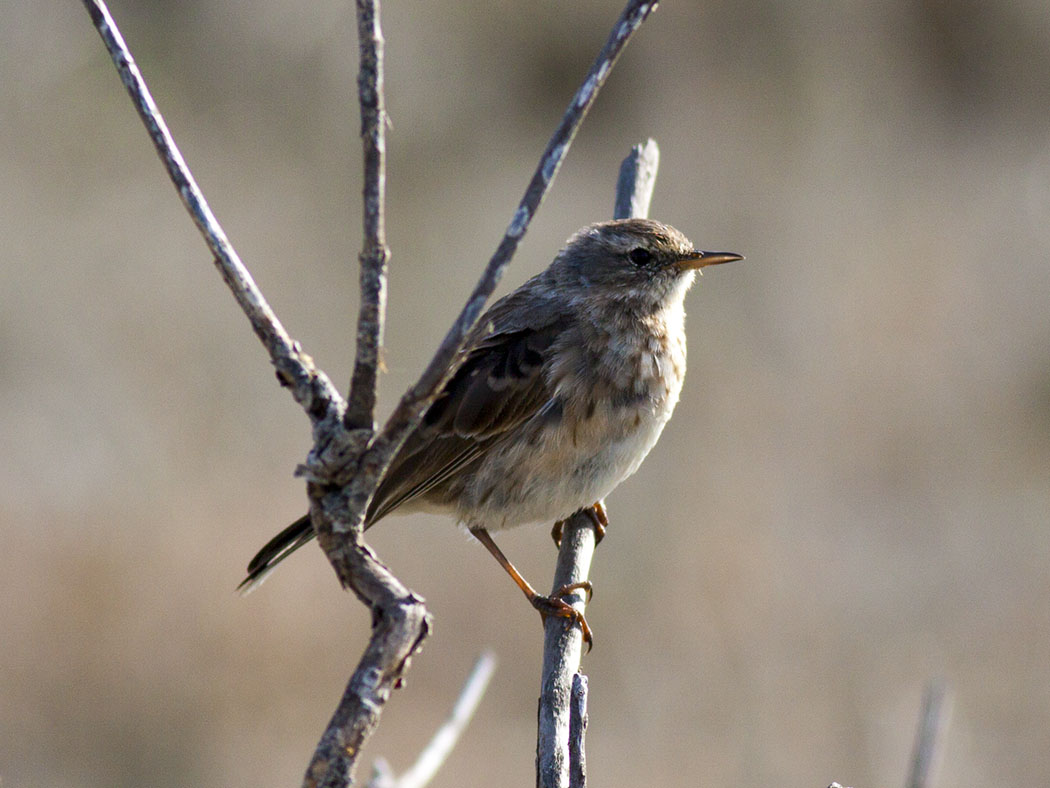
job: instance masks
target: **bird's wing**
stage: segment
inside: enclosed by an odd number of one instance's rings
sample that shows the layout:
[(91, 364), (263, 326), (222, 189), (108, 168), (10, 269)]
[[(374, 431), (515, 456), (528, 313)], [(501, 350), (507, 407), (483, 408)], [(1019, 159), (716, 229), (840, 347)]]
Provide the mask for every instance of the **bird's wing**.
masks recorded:
[(551, 348), (568, 321), (551, 308), (523, 310), (513, 295), (497, 303), (479, 322), (479, 327), (468, 344), (463, 363), (428, 410), (419, 428), (410, 436), (395, 459), (375, 494), (367, 519), (373, 523), (397, 507), (423, 495), (482, 457), (516, 428), (552, 404), (552, 393), (545, 369)]

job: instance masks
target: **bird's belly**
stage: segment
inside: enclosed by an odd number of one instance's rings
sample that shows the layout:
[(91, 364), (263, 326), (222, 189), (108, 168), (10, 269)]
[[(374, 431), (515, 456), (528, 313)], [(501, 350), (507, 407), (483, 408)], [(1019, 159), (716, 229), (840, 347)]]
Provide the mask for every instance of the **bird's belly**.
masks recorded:
[(610, 406), (585, 418), (563, 418), (554, 423), (536, 425), (526, 441), (514, 441), (495, 449), (466, 481), (456, 504), (457, 516), (469, 526), (479, 526), (494, 530), (532, 522), (550, 522), (567, 517), (577, 510), (604, 498), (622, 481), (635, 472), (657, 440), (673, 409), (673, 402), (650, 402), (640, 405)]

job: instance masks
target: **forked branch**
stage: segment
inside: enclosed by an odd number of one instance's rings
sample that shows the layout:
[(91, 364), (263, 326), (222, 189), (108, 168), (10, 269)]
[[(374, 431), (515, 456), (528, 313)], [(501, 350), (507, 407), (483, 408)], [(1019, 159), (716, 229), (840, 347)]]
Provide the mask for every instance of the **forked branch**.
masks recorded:
[(657, 5), (655, 0), (630, 0), (556, 129), (502, 239), (461, 312), (417, 382), (403, 396), (378, 436), (372, 427), (383, 320), (387, 250), (383, 231), (384, 123), (382, 88), (382, 47), (377, 0), (357, 0), (362, 70), (359, 82), (365, 157), (365, 244), (361, 256), (362, 304), (350, 408), (327, 378), (282, 327), (222, 230), (184, 161), (103, 0), (83, 0), (177, 190), (214, 256), (215, 263), (269, 354), (282, 384), (290, 388), (313, 422), (315, 445), (300, 473), (307, 477), (313, 523), (320, 543), (344, 586), (352, 589), (374, 612), (373, 637), (316, 751), (304, 785), (347, 786), (362, 745), (374, 728), (383, 705), (429, 630), (429, 618), (421, 601), (389, 572), (362, 540), (361, 531), (365, 509), (390, 461), (458, 365), (461, 350), (551, 184), (582, 121), (624, 46)]

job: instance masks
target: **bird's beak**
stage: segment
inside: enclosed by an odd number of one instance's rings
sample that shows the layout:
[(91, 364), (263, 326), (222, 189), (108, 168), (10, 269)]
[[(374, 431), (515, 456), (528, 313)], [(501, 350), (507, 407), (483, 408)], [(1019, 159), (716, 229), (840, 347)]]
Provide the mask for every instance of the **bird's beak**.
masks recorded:
[(713, 252), (696, 250), (682, 257), (676, 264), (681, 270), (696, 269), (700, 269), (708, 266), (726, 263), (745, 259), (742, 255), (728, 252)]

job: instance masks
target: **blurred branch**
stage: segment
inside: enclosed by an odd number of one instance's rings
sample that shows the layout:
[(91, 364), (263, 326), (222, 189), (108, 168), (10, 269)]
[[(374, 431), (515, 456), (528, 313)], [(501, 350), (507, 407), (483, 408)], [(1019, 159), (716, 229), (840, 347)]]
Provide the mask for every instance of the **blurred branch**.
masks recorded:
[[(545, 621), (544, 651), (538, 717), (537, 762), (537, 785), (541, 788), (566, 788), (572, 782), (573, 788), (584, 788), (585, 775), (582, 725), (578, 732), (579, 753), (573, 753), (570, 741), (573, 731), (571, 720), (574, 679), (578, 674), (582, 652), (582, 633), (578, 627), (565, 625), (565, 620), (551, 617)], [(659, 148), (651, 138), (643, 145), (635, 145), (621, 165), (616, 191), (614, 219), (647, 217), (658, 168)], [(553, 584), (554, 593), (565, 586), (586, 581), (597, 540), (593, 519), (583, 509), (564, 522)], [(586, 596), (579, 591), (571, 597), (573, 606), (582, 612), (586, 603)], [(578, 676), (584, 680), (580, 692), (586, 693), (586, 677)]]
[(495, 668), (496, 658), (494, 652), (486, 650), (477, 660), (455, 704), (449, 717), (417, 759), (416, 763), (399, 778), (395, 777), (386, 762), (377, 759), (374, 775), (365, 788), (422, 788), (431, 781), (454, 747), (473, 715), (484, 694)]
[(942, 679), (931, 679), (925, 687), (909, 775), (906, 784), (906, 788), (928, 788), (932, 783), (932, 774), (943, 740), (943, 734), (948, 722), (949, 701), (947, 688)]
[(186, 208), (212, 253), (216, 265), (270, 356), (282, 385), (287, 386), (317, 426), (339, 414), (344, 407), (342, 398), (324, 373), (314, 368), (312, 360), (286, 332), (237, 254), (211, 210), (175, 142), (136, 64), (103, 0), (83, 0), (85, 5), (151, 138), (158, 153)]
[(344, 424), (348, 429), (363, 428), (374, 430), (374, 415), (377, 398), (379, 359), (384, 327), (387, 278), (386, 274), (389, 251), (385, 239), (385, 138), (386, 116), (384, 103), (383, 56), (383, 40), (377, 4), (363, 0), (357, 0), (357, 13), (359, 48), (359, 70), (358, 83), (364, 163), (363, 174), (363, 220), (364, 242), (360, 260), (360, 303), (357, 328), (357, 350)]

